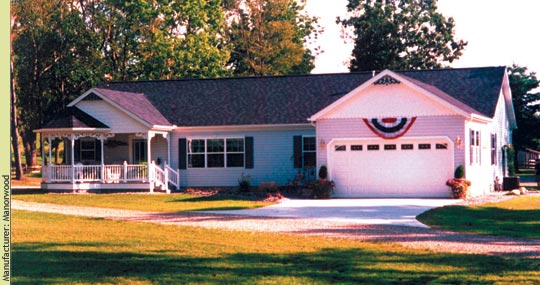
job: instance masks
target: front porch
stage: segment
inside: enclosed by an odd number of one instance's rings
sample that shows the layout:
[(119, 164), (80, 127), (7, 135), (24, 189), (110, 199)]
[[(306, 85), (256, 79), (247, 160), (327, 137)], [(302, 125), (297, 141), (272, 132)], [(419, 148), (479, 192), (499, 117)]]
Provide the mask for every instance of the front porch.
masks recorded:
[(81, 164), (71, 165), (47, 165), (42, 167), (42, 190), (61, 191), (71, 190), (75, 191), (86, 190), (148, 190), (152, 192), (155, 190), (161, 190), (170, 193), (171, 189), (175, 189), (179, 187), (179, 172), (165, 164), (163, 168), (160, 167), (153, 162), (149, 165), (138, 165), (128, 164), (126, 160), (123, 164), (105, 165), (85, 165)]

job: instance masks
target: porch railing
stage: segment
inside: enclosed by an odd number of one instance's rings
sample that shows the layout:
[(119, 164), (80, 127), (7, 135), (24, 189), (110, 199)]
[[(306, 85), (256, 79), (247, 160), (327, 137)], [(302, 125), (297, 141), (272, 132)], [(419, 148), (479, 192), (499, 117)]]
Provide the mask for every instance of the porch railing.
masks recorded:
[(43, 179), (45, 183), (78, 182), (91, 182), (114, 183), (137, 182), (145, 182), (149, 180), (147, 165), (130, 165), (125, 163), (122, 165), (49, 165), (43, 167)]

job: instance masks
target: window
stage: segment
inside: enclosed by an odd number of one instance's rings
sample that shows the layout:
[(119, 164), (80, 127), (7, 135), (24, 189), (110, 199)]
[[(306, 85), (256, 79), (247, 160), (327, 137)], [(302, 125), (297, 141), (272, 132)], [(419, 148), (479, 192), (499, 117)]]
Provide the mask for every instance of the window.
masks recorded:
[(396, 150), (396, 145), (394, 144), (385, 144), (384, 146), (384, 150)]
[(446, 143), (437, 143), (436, 145), (436, 149), (442, 149), (440, 150), (445, 149), (449, 148), (448, 147), (448, 144)]
[(302, 151), (303, 157), (303, 166), (306, 167), (311, 167), (316, 165), (316, 138), (314, 137), (309, 137), (305, 136), (307, 137), (303, 137), (303, 149), (302, 147), (303, 153)]
[(414, 149), (414, 145), (412, 144), (402, 144), (401, 147), (402, 150), (412, 150)]
[(336, 145), (335, 147), (335, 151), (346, 151), (346, 145)]
[(188, 168), (213, 168), (236, 167), (244, 167), (244, 159), (245, 153), (244, 138), (231, 138), (227, 139), (193, 139), (188, 141)]
[(475, 130), (470, 129), (470, 164), (472, 165), (477, 164), (475, 165), (480, 165), (481, 163), (481, 151), (480, 136), (480, 132)]
[(497, 135), (495, 134), (491, 134), (491, 165), (496, 165), (497, 163)]
[(361, 145), (351, 145), (351, 151), (361, 151), (363, 150), (363, 146)]
[(418, 149), (422, 150), (426, 150), (431, 149), (431, 144), (419, 144), (418, 147)]
[(83, 161), (95, 161), (96, 159), (96, 140), (94, 139), (81, 139), (80, 142), (80, 160)]
[(369, 145), (368, 144), (367, 149), (371, 151), (372, 150), (379, 150), (379, 145)]

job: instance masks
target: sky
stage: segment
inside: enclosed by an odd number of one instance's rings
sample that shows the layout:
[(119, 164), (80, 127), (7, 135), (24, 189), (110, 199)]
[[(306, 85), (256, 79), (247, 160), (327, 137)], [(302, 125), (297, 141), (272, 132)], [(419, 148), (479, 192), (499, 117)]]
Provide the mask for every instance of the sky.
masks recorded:
[[(453, 17), (455, 21), (455, 39), (462, 39), (469, 42), (459, 60), (452, 62), (451, 67), (510, 66), (514, 63), (526, 67), (540, 75), (540, 18), (538, 13), (540, 6), (540, 0), (438, 0), (438, 11), (447, 17)], [(325, 31), (319, 37), (315, 45), (319, 45), (324, 52), (316, 58), (314, 73), (348, 72), (347, 65), (353, 45), (344, 43), (340, 36), (340, 26), (335, 23), (337, 16), (345, 16), (347, 0), (307, 0), (306, 9), (310, 15), (319, 17), (319, 23), (323, 26)]]

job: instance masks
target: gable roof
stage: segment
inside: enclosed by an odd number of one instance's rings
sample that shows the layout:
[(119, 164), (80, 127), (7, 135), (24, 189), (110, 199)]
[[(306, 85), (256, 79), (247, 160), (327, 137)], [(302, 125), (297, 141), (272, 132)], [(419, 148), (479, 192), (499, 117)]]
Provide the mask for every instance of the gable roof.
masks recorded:
[(86, 113), (75, 107), (68, 107), (66, 110), (60, 113), (56, 116), (53, 119), (43, 126), (43, 129), (55, 129), (53, 130), (66, 129), (72, 130), (79, 129), (109, 129), (109, 126), (108, 126), (91, 116)]
[[(262, 125), (269, 124), (305, 124), (307, 119), (372, 78), (372, 72), (357, 72), (357, 73), (323, 74), (288, 76), (256, 77), (209, 79), (163, 80), (150, 81), (112, 82), (99, 87), (100, 93), (113, 94), (108, 96), (116, 98), (118, 104), (129, 104), (126, 108), (145, 109), (136, 103), (135, 99), (144, 97), (172, 124), (180, 126)], [(446, 100), (465, 111), (491, 118), (494, 114), (505, 74), (505, 67), (493, 67), (403, 71), (395, 72), (424, 89)], [(129, 94), (145, 94), (135, 96)]]
[(99, 88), (92, 88), (84, 94), (70, 103), (68, 106), (75, 106), (78, 102), (82, 101), (86, 98), (91, 98), (91, 96), (97, 96), (102, 99), (104, 99), (119, 109), (141, 121), (150, 127), (155, 126), (170, 126), (172, 125), (150, 101), (142, 93), (128, 92)]

